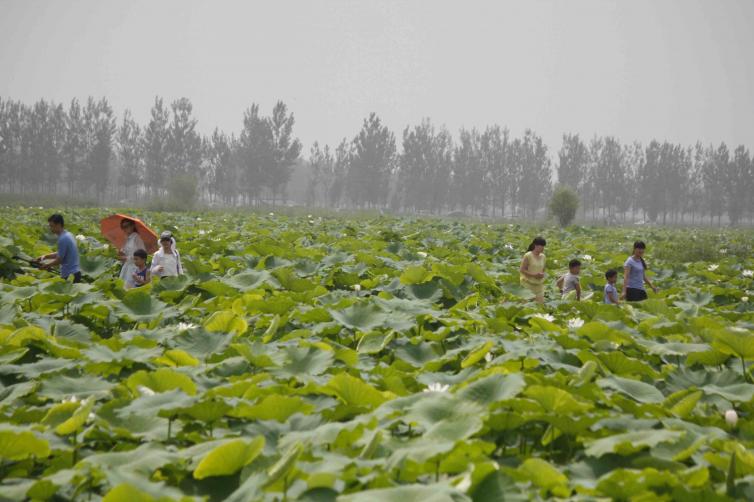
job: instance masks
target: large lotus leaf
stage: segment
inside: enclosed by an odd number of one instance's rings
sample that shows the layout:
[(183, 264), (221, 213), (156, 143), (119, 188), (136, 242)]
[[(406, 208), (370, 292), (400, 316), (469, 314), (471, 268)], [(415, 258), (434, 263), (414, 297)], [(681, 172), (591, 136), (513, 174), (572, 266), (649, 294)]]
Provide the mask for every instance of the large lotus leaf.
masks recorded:
[(525, 386), (525, 382), (521, 374), (516, 373), (508, 375), (494, 374), (484, 378), (475, 381), (458, 392), (458, 397), (484, 405), (488, 405), (497, 402), (513, 398), (521, 392)]
[(127, 451), (119, 451), (96, 453), (86, 457), (82, 462), (106, 470), (114, 472), (119, 471), (132, 474), (139, 474), (150, 477), (155, 470), (166, 465), (174, 462), (180, 458), (177, 454), (157, 444), (146, 444)]
[(316, 409), (313, 405), (305, 402), (302, 398), (295, 396), (289, 396), (274, 394), (266, 396), (258, 403), (254, 405), (241, 404), (228, 414), (238, 418), (265, 420), (276, 420), (279, 422), (284, 422), (292, 415), (296, 413), (308, 414)]
[(447, 485), (435, 483), (430, 485), (405, 485), (397, 487), (368, 490), (339, 497), (339, 502), (373, 502), (377, 500), (384, 502), (424, 502), (430, 500), (434, 502), (469, 502), (471, 499), (460, 491)]
[(61, 423), (55, 428), (55, 432), (60, 435), (68, 435), (79, 431), (87, 421), (95, 403), (94, 398), (90, 397), (83, 401), (80, 405), (69, 418)]
[(170, 317), (172, 310), (165, 303), (153, 297), (144, 289), (135, 288), (128, 291), (123, 297), (122, 302), (116, 303), (115, 310), (118, 315), (126, 319), (133, 321), (149, 321), (161, 315), (164, 317)]
[(266, 284), (277, 286), (277, 281), (274, 280), (269, 272), (265, 270), (248, 270), (232, 276), (228, 278), (223, 279), (223, 282), (229, 286), (244, 292), (260, 288)]
[(218, 354), (227, 349), (234, 336), (233, 333), (209, 333), (204, 330), (199, 328), (191, 329), (180, 335), (171, 338), (170, 342), (173, 346), (182, 350), (199, 359), (205, 359), (214, 354)]
[(354, 330), (365, 331), (369, 331), (380, 327), (387, 328), (392, 328), (398, 330), (405, 330), (415, 326), (415, 321), (414, 316), (404, 313), (387, 312), (374, 303), (367, 302), (353, 305), (342, 310), (338, 310), (330, 309), (329, 311), (334, 320), (346, 327)]
[(572, 394), (562, 389), (551, 386), (531, 385), (525, 389), (524, 394), (539, 403), (545, 411), (549, 412), (567, 414), (580, 413), (589, 410), (594, 406), (590, 403), (581, 401)]
[(232, 440), (217, 447), (208, 453), (201, 461), (194, 471), (192, 476), (196, 479), (202, 479), (212, 476), (226, 476), (237, 472), (246, 465), (252, 462), (263, 450), (265, 443), (264, 437), (259, 436), (249, 442), (242, 439)]
[(312, 376), (319, 375), (325, 372), (332, 364), (334, 357), (333, 351), (327, 350), (314, 346), (308, 347), (286, 347), (284, 351), (287, 361), (279, 368), (272, 370), (273, 374), (285, 377), (301, 378), (307, 376)]
[(674, 430), (662, 430), (653, 429), (649, 430), (638, 430), (609, 436), (587, 442), (585, 453), (590, 456), (600, 457), (606, 454), (615, 453), (622, 455), (629, 455), (649, 447), (653, 447), (661, 443), (673, 442), (677, 441), (684, 436), (685, 432)]
[(524, 479), (529, 480), (535, 485), (548, 492), (560, 497), (567, 497), (570, 493), (568, 486), (568, 478), (562, 473), (545, 460), (538, 458), (527, 458), (518, 469), (518, 474)]
[(741, 329), (728, 329), (719, 331), (714, 334), (713, 346), (719, 350), (746, 360), (754, 360), (754, 335), (749, 331)]
[(530, 499), (523, 494), (512, 479), (498, 470), (494, 470), (483, 479), (473, 490), (470, 494), (472, 497), (473, 502), (524, 502)]
[(87, 276), (96, 279), (106, 272), (111, 266), (113, 261), (99, 256), (87, 254), (82, 254), (79, 256), (81, 272)]
[(105, 397), (114, 386), (114, 384), (104, 379), (89, 375), (71, 376), (61, 374), (56, 376), (44, 379), (40, 387), (37, 391), (37, 395), (55, 400), (58, 400), (72, 396), (79, 398), (85, 398), (90, 396)]
[(6, 430), (0, 429), (0, 459), (7, 461), (20, 461), (32, 457), (40, 459), (51, 455), (51, 449), (48, 441), (37, 437), (33, 432), (27, 431), (10, 429)]
[(206, 331), (210, 333), (232, 333), (236, 335), (243, 334), (248, 328), (246, 320), (231, 310), (214, 312), (211, 316), (204, 321), (203, 326)]
[(179, 372), (168, 368), (160, 368), (155, 371), (149, 372), (141, 370), (133, 374), (127, 379), (126, 383), (135, 393), (139, 393), (139, 387), (143, 386), (159, 393), (179, 389), (189, 395), (196, 395), (196, 385), (190, 377), (185, 374)]
[(627, 395), (639, 402), (644, 403), (659, 403), (664, 400), (664, 396), (656, 387), (638, 380), (628, 379), (616, 376), (609, 376), (609, 377), (598, 380), (597, 384), (604, 389), (610, 389), (618, 391)]
[(345, 373), (341, 373), (336, 375), (328, 382), (327, 387), (340, 399), (347, 405), (361, 408), (372, 409), (377, 407), (388, 399), (386, 395), (360, 379), (356, 378)]

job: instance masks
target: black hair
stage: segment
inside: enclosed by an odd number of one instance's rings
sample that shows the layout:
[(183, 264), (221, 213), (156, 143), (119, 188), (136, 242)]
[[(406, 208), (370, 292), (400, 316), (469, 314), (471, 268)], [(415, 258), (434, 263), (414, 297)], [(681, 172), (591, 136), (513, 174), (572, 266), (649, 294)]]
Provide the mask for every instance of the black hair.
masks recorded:
[(58, 213), (56, 213), (49, 216), (48, 221), (50, 223), (58, 224), (62, 226), (64, 226), (64, 219), (62, 215)]
[(138, 233), (138, 228), (134, 220), (128, 218), (124, 218), (120, 221), (120, 225), (122, 229), (125, 222), (126, 223), (133, 227), (134, 231), (134, 232)]
[[(640, 249), (646, 249), (646, 244), (642, 241), (635, 241), (633, 245), (633, 250)], [(643, 257), (640, 258), (640, 259), (644, 269), (646, 270), (648, 268), (645, 261)]]
[(538, 236), (534, 238), (532, 242), (529, 246), (527, 250), (528, 251), (533, 251), (534, 247), (537, 245), (546, 246), (546, 240), (543, 238)]
[(572, 259), (569, 263), (569, 269), (581, 266), (581, 262), (577, 259)]
[(605, 278), (608, 280), (612, 278), (617, 276), (617, 271), (613, 269), (610, 269), (605, 272)]
[(138, 250), (134, 251), (134, 257), (139, 257), (145, 260), (147, 259), (147, 254), (145, 250), (141, 249), (136, 249)]

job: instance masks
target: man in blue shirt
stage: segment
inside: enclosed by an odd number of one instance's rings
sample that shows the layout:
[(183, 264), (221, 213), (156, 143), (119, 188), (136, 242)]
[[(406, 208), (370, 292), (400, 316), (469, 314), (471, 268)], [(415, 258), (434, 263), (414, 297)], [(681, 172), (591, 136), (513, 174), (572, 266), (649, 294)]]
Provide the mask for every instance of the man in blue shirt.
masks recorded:
[(56, 213), (48, 218), (49, 229), (58, 236), (57, 247), (57, 252), (51, 253), (40, 257), (39, 261), (52, 260), (43, 264), (41, 268), (48, 270), (54, 266), (60, 264), (60, 275), (64, 280), (73, 275), (73, 282), (78, 284), (81, 280), (81, 276), (78, 249), (74, 238), (71, 233), (65, 230), (64, 225), (64, 219), (62, 215)]

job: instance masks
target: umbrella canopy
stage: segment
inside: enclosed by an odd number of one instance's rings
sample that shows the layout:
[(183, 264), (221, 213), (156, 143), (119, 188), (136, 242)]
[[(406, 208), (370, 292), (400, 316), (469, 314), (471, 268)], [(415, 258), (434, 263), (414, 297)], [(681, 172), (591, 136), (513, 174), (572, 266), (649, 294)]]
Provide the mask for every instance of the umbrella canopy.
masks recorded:
[(125, 219), (130, 220), (134, 222), (138, 233), (145, 245), (147, 253), (155, 253), (159, 248), (158, 235), (143, 222), (137, 218), (128, 215), (120, 214), (115, 214), (105, 218), (100, 221), (100, 226), (102, 234), (106, 239), (119, 249), (124, 247), (127, 237), (121, 228), (121, 222)]

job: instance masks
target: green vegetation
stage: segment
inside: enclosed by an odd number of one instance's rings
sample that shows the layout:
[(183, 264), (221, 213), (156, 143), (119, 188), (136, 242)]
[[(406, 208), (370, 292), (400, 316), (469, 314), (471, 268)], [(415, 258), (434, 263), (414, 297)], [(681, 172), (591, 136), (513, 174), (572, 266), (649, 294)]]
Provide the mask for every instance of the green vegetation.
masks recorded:
[[(289, 217), (276, 214), (184, 213), (138, 214), (158, 230), (174, 230), (187, 274), (126, 292), (118, 285), (114, 252), (99, 239), (96, 225), (104, 210), (67, 210), (68, 227), (78, 238), (86, 283), (73, 285), (39, 270), (19, 268), (12, 255), (48, 252), (53, 241), (45, 230), (47, 209), (0, 209), (0, 498), (4, 500), (212, 500), (472, 501), (565, 498), (572, 500), (737, 500), (754, 498), (754, 387), (751, 364), (754, 359), (751, 233), (699, 232), (648, 228), (539, 228), (426, 219)], [(647, 260), (660, 293), (641, 304), (617, 307), (600, 304), (605, 269), (620, 267), (638, 237), (648, 242)], [(536, 233), (548, 238), (548, 303), (538, 308), (517, 283), (522, 251)], [(592, 297), (580, 303), (560, 302), (553, 282), (573, 256), (583, 260), (582, 286)], [(681, 241), (718, 249), (704, 261), (681, 261), (672, 249)]]
[(550, 214), (556, 218), (561, 227), (565, 227), (572, 223), (576, 215), (577, 210), (579, 206), (579, 197), (577, 193), (568, 187), (560, 185), (555, 189), (549, 203), (549, 208)]

